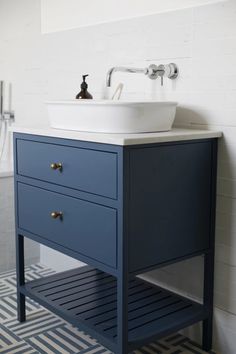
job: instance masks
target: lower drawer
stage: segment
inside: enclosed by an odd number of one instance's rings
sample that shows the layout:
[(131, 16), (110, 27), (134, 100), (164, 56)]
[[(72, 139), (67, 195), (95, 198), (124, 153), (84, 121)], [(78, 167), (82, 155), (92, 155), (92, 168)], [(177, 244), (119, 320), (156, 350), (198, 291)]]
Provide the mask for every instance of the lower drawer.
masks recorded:
[(18, 223), (19, 228), (23, 229), (60, 245), (115, 268), (116, 266), (116, 210), (114, 209), (71, 197), (21, 183), (18, 183)]

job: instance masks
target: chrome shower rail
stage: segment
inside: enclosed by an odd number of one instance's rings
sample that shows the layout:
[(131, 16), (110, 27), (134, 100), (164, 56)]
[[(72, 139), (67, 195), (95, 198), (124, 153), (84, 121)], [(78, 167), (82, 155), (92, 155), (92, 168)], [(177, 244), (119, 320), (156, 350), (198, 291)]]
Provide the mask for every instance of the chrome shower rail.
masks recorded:
[(4, 82), (2, 81), (0, 81), (0, 120), (3, 116), (3, 90)]

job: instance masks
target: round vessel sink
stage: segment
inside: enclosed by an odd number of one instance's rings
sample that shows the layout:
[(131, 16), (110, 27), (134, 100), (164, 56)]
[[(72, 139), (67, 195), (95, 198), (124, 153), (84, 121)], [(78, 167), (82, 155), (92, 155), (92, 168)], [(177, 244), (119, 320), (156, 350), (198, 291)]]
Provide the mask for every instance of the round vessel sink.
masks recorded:
[(177, 102), (143, 101), (131, 101), (93, 100), (72, 100), (70, 101), (55, 101), (47, 102), (48, 114), (51, 127), (59, 129), (91, 132), (108, 133), (134, 133), (170, 131), (175, 118)]

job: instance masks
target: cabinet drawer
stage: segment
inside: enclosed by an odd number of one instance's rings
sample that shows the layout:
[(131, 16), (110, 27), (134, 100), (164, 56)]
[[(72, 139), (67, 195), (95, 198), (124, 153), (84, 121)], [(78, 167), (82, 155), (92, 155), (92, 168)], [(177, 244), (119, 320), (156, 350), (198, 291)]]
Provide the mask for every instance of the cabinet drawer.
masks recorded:
[[(37, 179), (75, 189), (115, 199), (117, 198), (117, 157), (116, 153), (106, 152), (81, 148), (65, 146), (48, 143), (41, 143), (32, 141), (17, 139), (17, 173), (20, 175)], [(57, 164), (62, 163), (62, 168), (56, 169), (51, 168), (51, 164)]]
[[(54, 242), (62, 246), (87, 256), (112, 267), (116, 267), (116, 210), (111, 208), (52, 192), (39, 188), (27, 185), (22, 183), (18, 183), (18, 223), (20, 228)], [(52, 218), (51, 212), (62, 212), (62, 217)]]

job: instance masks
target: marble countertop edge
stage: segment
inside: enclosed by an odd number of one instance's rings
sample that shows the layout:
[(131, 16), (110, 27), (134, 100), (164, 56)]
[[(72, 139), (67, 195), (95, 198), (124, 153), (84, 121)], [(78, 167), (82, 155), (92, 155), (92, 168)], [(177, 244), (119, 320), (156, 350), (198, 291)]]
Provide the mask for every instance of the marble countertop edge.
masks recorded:
[(35, 128), (13, 125), (10, 129), (12, 132), (28, 134), (51, 137), (90, 142), (125, 146), (132, 145), (147, 144), (163, 142), (181, 141), (188, 140), (204, 139), (211, 138), (220, 138), (222, 135), (222, 131), (192, 129), (184, 128), (174, 128), (170, 131), (164, 132), (147, 133), (123, 134), (95, 133), (89, 132), (82, 132), (67, 130), (63, 130), (48, 128)]

